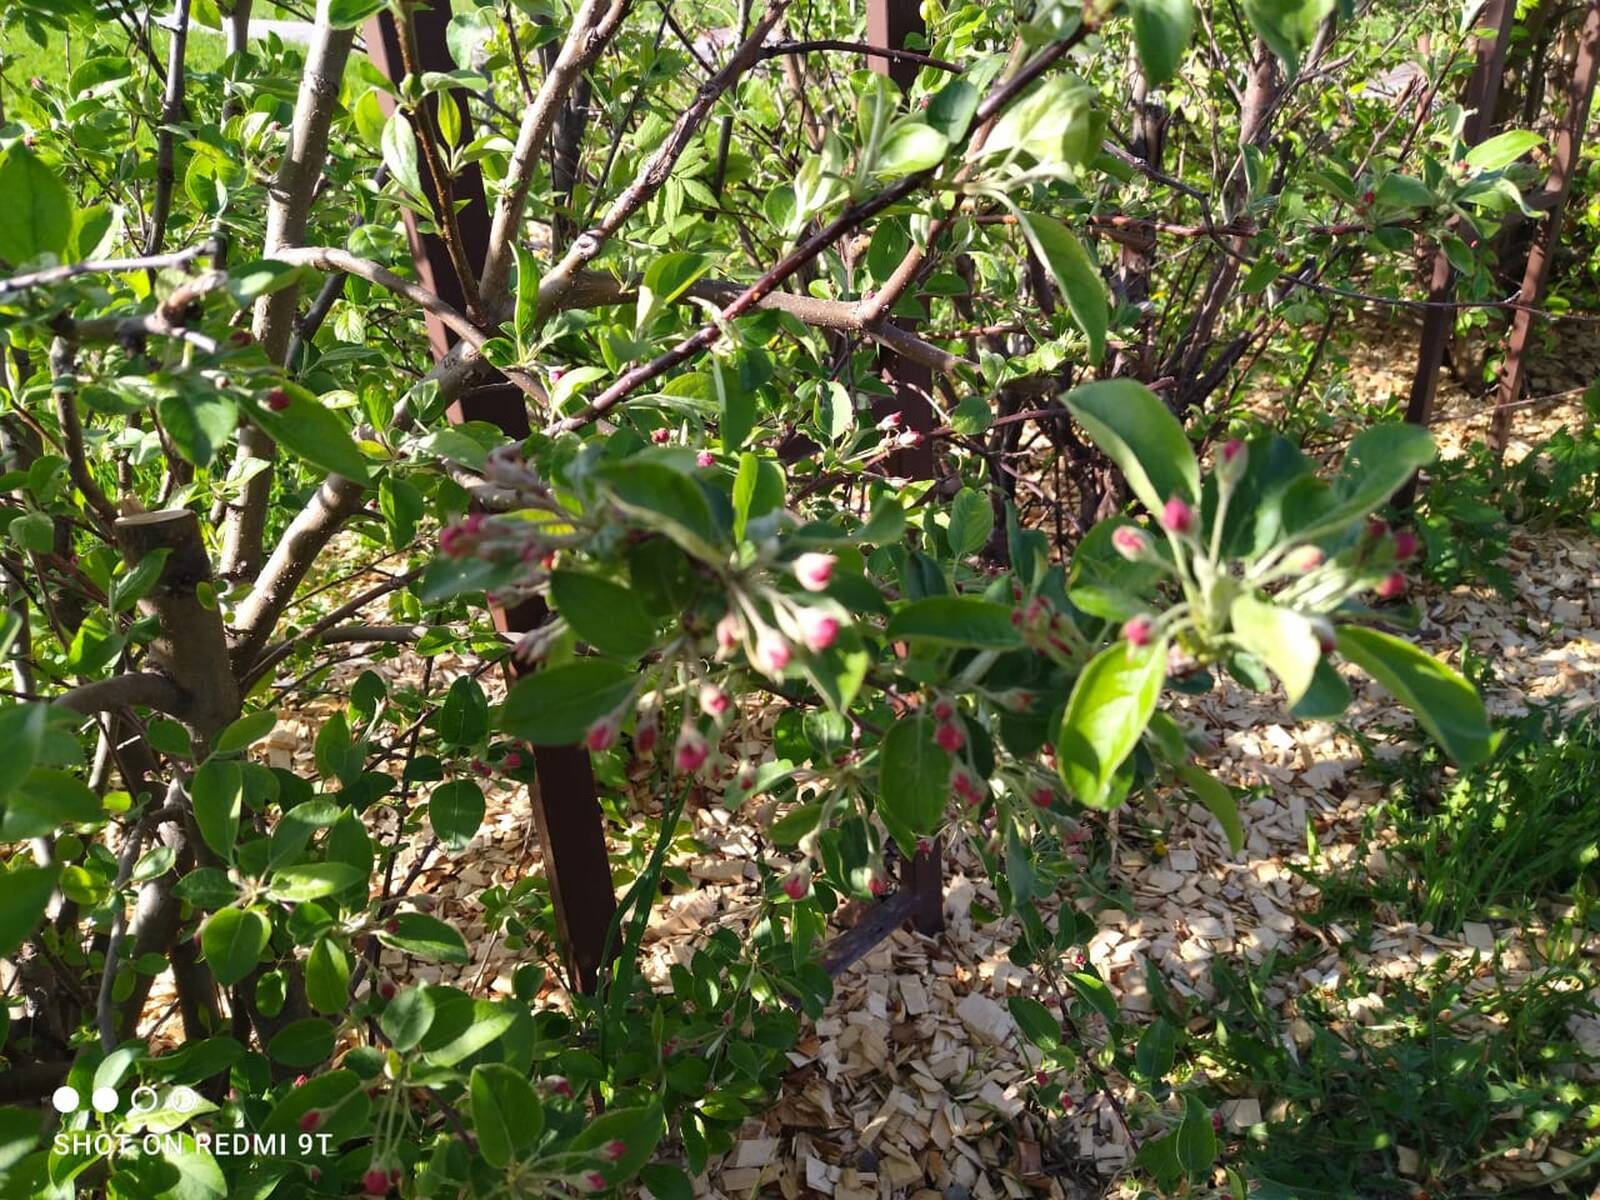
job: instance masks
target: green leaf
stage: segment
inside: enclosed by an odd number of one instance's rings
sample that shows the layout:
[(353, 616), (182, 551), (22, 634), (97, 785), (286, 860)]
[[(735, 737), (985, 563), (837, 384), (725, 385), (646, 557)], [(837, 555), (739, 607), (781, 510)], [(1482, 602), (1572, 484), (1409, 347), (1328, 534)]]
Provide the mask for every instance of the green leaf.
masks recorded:
[(4, 800), (26, 777), (36, 760), (45, 734), (49, 708), (46, 704), (24, 704), (0, 708), (0, 745), (5, 747), (6, 753), (0, 756), (0, 800)]
[(1173, 77), (1192, 36), (1194, 21), (1193, 0), (1129, 0), (1135, 42), (1145, 77), (1152, 86), (1159, 87)]
[(213, 393), (161, 395), (156, 404), (156, 412), (165, 433), (183, 459), (202, 469), (211, 463), (219, 450), (229, 441), (238, 423), (238, 406), (229, 397)]
[(203, 955), (218, 984), (223, 987), (229, 987), (245, 978), (258, 963), (268, 943), (271, 928), (266, 918), (257, 911), (228, 907), (215, 912), (201, 928), (201, 947)]
[(1074, 234), (1062, 223), (1052, 218), (1023, 212), (1015, 209), (1028, 241), (1047, 268), (1066, 301), (1070, 312), (1087, 339), (1090, 363), (1097, 364), (1102, 360), (1109, 320), (1107, 291), (1098, 269)]
[(231, 862), (240, 822), (244, 778), (239, 763), (231, 760), (212, 758), (203, 763), (194, 775), (191, 785), (191, 798), (195, 819), (204, 842), (220, 858)]
[(1376, 199), (1379, 204), (1403, 208), (1430, 208), (1437, 204), (1438, 199), (1432, 190), (1420, 179), (1397, 173), (1391, 173), (1380, 179), (1376, 189)]
[(612, 1110), (587, 1122), (570, 1144), (572, 1151), (598, 1151), (620, 1141), (627, 1151), (616, 1159), (597, 1156), (600, 1171), (610, 1183), (616, 1184), (631, 1178), (651, 1158), (656, 1145), (666, 1130), (660, 1107), (653, 1105), (646, 1107)]
[(1077, 972), (1067, 978), (1081, 999), (1087, 1003), (1106, 1020), (1109, 1025), (1115, 1025), (1118, 1020), (1118, 1010), (1116, 1002), (1105, 982), (1096, 975), (1088, 972)]
[(314, 1075), (303, 1084), (286, 1090), (261, 1127), (263, 1135), (285, 1135), (287, 1145), (294, 1145), (302, 1118), (314, 1109), (322, 1115), (316, 1134), (328, 1137), (330, 1145), (336, 1146), (368, 1129), (371, 1106), (364, 1081), (352, 1071), (342, 1069)]
[(898, 610), (889, 621), (885, 634), (890, 640), (915, 639), (956, 646), (990, 649), (1010, 649), (1021, 645), (1021, 635), (1012, 622), (1012, 609), (1008, 606), (968, 596), (931, 596), (908, 604)]
[(368, 462), (357, 447), (343, 419), (327, 408), (310, 392), (297, 384), (285, 383), (278, 389), (288, 402), (276, 411), (266, 404), (251, 403), (250, 419), (276, 442), (311, 464), (355, 482), (366, 483), (369, 479)]
[(1218, 1149), (1209, 1109), (1196, 1097), (1189, 1093), (1185, 1098), (1185, 1114), (1176, 1132), (1176, 1152), (1179, 1164), (1191, 1178), (1198, 1179), (1208, 1175), (1217, 1155)]
[(1223, 828), (1232, 852), (1237, 853), (1242, 850), (1245, 842), (1245, 833), (1241, 822), (1237, 801), (1232, 791), (1203, 768), (1188, 763), (1177, 766), (1177, 774)]
[(639, 337), (658, 313), (677, 299), (710, 268), (711, 262), (708, 256), (692, 252), (679, 251), (662, 255), (651, 261), (644, 273), (637, 298), (635, 335)]
[(1007, 1006), (1020, 1031), (1027, 1040), (1047, 1052), (1055, 1049), (1060, 1045), (1061, 1023), (1043, 1004), (1029, 997), (1015, 995), (1008, 998)]
[(650, 1164), (641, 1168), (640, 1178), (655, 1200), (693, 1200), (694, 1190), (692, 1182), (682, 1168), (669, 1164)]
[(544, 1128), (542, 1105), (530, 1082), (524, 1075), (503, 1064), (480, 1064), (473, 1068), (468, 1088), (473, 1129), (482, 1156), (491, 1167), (502, 1169), (520, 1152), (526, 1150), (536, 1143)]
[(348, 1006), (349, 998), (350, 963), (348, 955), (342, 945), (329, 936), (321, 936), (314, 942), (306, 960), (305, 981), (307, 999), (316, 1011), (330, 1015), (341, 1012)]
[(1268, 46), (1283, 62), (1289, 75), (1297, 73), (1300, 53), (1311, 44), (1321, 23), (1334, 8), (1335, 0), (1244, 0), (1244, 10), (1249, 21)]
[(949, 143), (956, 143), (964, 139), (981, 98), (978, 89), (969, 82), (958, 78), (949, 82), (932, 97), (924, 114), (927, 124), (944, 135)]
[(103, 818), (104, 808), (100, 799), (77, 774), (56, 768), (34, 767), (13, 791), (0, 818), (0, 842), (11, 842), (46, 836), (61, 826), (94, 822)]
[(1060, 776), (1071, 793), (1087, 807), (1102, 808), (1113, 805), (1111, 785), (1115, 773), (1134, 748), (1153, 712), (1165, 677), (1166, 644), (1164, 639), (1140, 648), (1124, 640), (1105, 648), (1087, 664), (1072, 690), (1057, 739), (1057, 763)]
[(113, 613), (119, 613), (132, 608), (140, 598), (147, 594), (161, 577), (170, 549), (164, 547), (148, 551), (136, 565), (114, 581), (109, 605)]
[(952, 500), (947, 535), (952, 553), (958, 558), (963, 558), (977, 551), (987, 543), (994, 527), (993, 508), (986, 494), (964, 486)]
[(450, 853), (458, 853), (466, 849), (482, 824), (486, 810), (485, 800), (478, 785), (470, 780), (457, 780), (439, 785), (431, 794), (428, 803), (429, 818), (435, 833)]
[(440, 712), (436, 729), (445, 746), (468, 747), (478, 744), (487, 734), (489, 729), (488, 700), (482, 688), (471, 676), (461, 676), (452, 683)]
[(351, 864), (343, 862), (319, 862), (282, 867), (275, 871), (270, 881), (269, 894), (273, 899), (293, 903), (302, 903), (342, 892), (364, 878), (362, 872)]
[(1118, 527), (1141, 528), (1127, 518), (1118, 516), (1097, 522), (1073, 551), (1068, 579), (1067, 595), (1070, 601), (1085, 612), (1108, 621), (1121, 622), (1155, 607), (1151, 599), (1157, 586), (1167, 573), (1160, 560), (1170, 561), (1170, 553), (1164, 541), (1158, 538), (1150, 539), (1160, 559), (1129, 560), (1116, 550), (1113, 538)]
[(1124, 379), (1112, 379), (1080, 386), (1064, 397), (1070, 410), (1096, 445), (1119, 466), (1139, 501), (1153, 513), (1160, 513), (1169, 498), (1176, 496), (1194, 505), (1200, 493), (1198, 464), (1182, 426), (1156, 394), (1140, 383)]
[(378, 935), (380, 942), (393, 949), (431, 961), (465, 964), (471, 959), (465, 943), (460, 933), (451, 926), (429, 915), (415, 912), (406, 912), (394, 915), (379, 928)]
[(892, 129), (881, 145), (872, 172), (882, 178), (894, 178), (916, 173), (937, 166), (948, 154), (949, 142), (945, 134), (929, 125), (918, 121), (903, 121)]
[(1479, 171), (1495, 171), (1502, 170), (1545, 141), (1540, 135), (1526, 130), (1508, 130), (1484, 141), (1468, 150), (1465, 156), (1467, 164)]
[(424, 197), (418, 166), (418, 147), (414, 133), (405, 115), (397, 109), (390, 116), (384, 128), (381, 140), (382, 157), (392, 176), (412, 197), (420, 199)]
[(603, 659), (581, 659), (544, 670), (522, 679), (513, 686), (500, 712), (500, 728), (509, 734), (537, 745), (569, 745), (580, 741), (591, 724), (617, 709), (629, 698), (637, 678), (630, 666)]
[(236, 304), (242, 308), (248, 306), (261, 296), (277, 291), (294, 283), (299, 279), (301, 271), (299, 267), (268, 259), (263, 259), (230, 268), (228, 272), (227, 291)]
[(412, 986), (397, 993), (384, 1009), (379, 1021), (381, 1029), (396, 1050), (402, 1053), (410, 1050), (422, 1041), (432, 1024), (436, 1011), (432, 995), (426, 987)]
[(1283, 683), (1291, 706), (1297, 704), (1310, 687), (1317, 667), (1322, 658), (1321, 645), (1312, 619), (1299, 612), (1244, 594), (1236, 598), (1231, 607), (1231, 619), (1234, 636), (1246, 650), (1260, 657)]
[(226, 754), (243, 750), (270, 733), (277, 724), (278, 712), (273, 709), (262, 709), (239, 718), (223, 729), (213, 741), (213, 753)]
[(69, 191), (56, 175), (37, 155), (18, 139), (0, 162), (0, 194), (5, 200), (0, 206), (0, 257), (14, 267), (41, 254), (63, 256), (71, 236), (74, 219), (74, 205)]
[(303, 1068), (313, 1066), (331, 1057), (335, 1046), (335, 1029), (328, 1021), (313, 1017), (292, 1022), (272, 1036), (268, 1045), (268, 1054), (274, 1060), (286, 1066)]
[(329, 0), (328, 11), (329, 22), (334, 28), (343, 29), (353, 28), (360, 25), (373, 15), (381, 11), (387, 6), (388, 0)]
[(1471, 768), (1486, 760), (1493, 752), (1497, 741), (1480, 697), (1471, 684), (1446, 664), (1401, 639), (1379, 631), (1355, 626), (1341, 626), (1337, 633), (1339, 654), (1364, 670), (1412, 712), (1424, 728), (1462, 768)]
[[(952, 759), (936, 742), (934, 723), (928, 716), (894, 722), (884, 739), (879, 762), (880, 802), (888, 819), (915, 837), (933, 832), (942, 817), (948, 798)], [(915, 844), (900, 847), (907, 855), (915, 853)]]
[(550, 595), (555, 607), (581, 641), (608, 655), (634, 660), (646, 653), (655, 643), (655, 625), (644, 609), (635, 590), (598, 577), (571, 570), (555, 570), (550, 576)]
[(17, 866), (0, 874), (0, 958), (10, 958), (39, 925), (57, 882), (60, 871), (59, 864), (46, 867)]
[(613, 500), (626, 514), (646, 525), (666, 533), (696, 557), (714, 561), (719, 558), (717, 547), (722, 540), (706, 497), (691, 478), (661, 463), (629, 459), (597, 473)]

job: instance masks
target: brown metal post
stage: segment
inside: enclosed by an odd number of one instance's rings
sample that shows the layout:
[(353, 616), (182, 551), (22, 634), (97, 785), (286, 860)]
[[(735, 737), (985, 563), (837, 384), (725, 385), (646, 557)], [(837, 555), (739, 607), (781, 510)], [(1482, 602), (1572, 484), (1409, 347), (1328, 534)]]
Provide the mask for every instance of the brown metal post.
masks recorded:
[[(588, 753), (578, 746), (533, 747), (536, 775), (530, 798), (557, 925), (574, 985), (586, 993), (595, 990), (602, 961), (605, 936), (616, 905), (600, 807)], [(450, 422), (483, 421), (496, 425), (512, 438), (525, 439), (531, 431), (525, 398), (509, 384), (492, 384), (466, 392), (446, 410)], [(403, 218), (420, 283), (459, 310), (467, 309), (464, 290), (441, 237), (420, 230), (415, 214), (406, 211)], [(481, 263), (487, 254), (491, 222), (478, 165), (468, 162), (451, 180), (454, 201), (468, 200), (459, 210), (458, 223), (469, 260)], [(450, 0), (438, 0), (415, 10), (421, 69), (444, 72), (456, 68), (444, 38), (451, 13)], [(370, 58), (395, 83), (404, 77), (398, 32), (389, 12), (369, 20), (363, 31)], [(538, 626), (549, 615), (542, 602), (529, 602), (510, 610), (491, 604), (489, 612), (497, 630), (522, 633)], [(431, 315), (426, 322), (434, 359), (442, 358), (456, 339)], [(432, 102), (459, 104), (463, 141), (471, 139), (470, 117), (464, 101), (452, 91), (437, 94)], [(422, 182), (432, 202), (431, 182), (424, 172)]]
[[(907, 428), (927, 435), (934, 427), (934, 411), (929, 395), (934, 382), (930, 368), (907, 361), (889, 350), (880, 350), (878, 362), (884, 379), (894, 393), (874, 404), (874, 415), (879, 418), (897, 412)], [(942, 843), (935, 838), (906, 861), (901, 872), (901, 885), (913, 894), (912, 920), (918, 931), (930, 935), (943, 930)], [(867, 0), (867, 41), (884, 49), (908, 49), (907, 38), (926, 33), (918, 0)], [(896, 453), (890, 463), (891, 473), (913, 479), (931, 479), (934, 465), (932, 441), (925, 436), (919, 445)], [(903, 92), (909, 90), (920, 68), (915, 62), (869, 58), (871, 69), (892, 79)]]
[[(1456, 319), (1456, 311), (1448, 305), (1454, 295), (1453, 271), (1441, 245), (1435, 247), (1431, 266), (1429, 300), (1434, 306), (1425, 311), (1416, 365), (1405, 418), (1409, 423), (1427, 426), (1431, 421), (1434, 399), (1445, 348)], [(1516, 10), (1515, 0), (1488, 0), (1477, 22), (1480, 28), (1493, 28), (1495, 35), (1478, 39), (1476, 65), (1463, 98), (1463, 106), (1470, 110), (1464, 123), (1463, 140), (1469, 147), (1483, 140), (1491, 125), (1499, 93)], [(1398, 507), (1406, 510), (1414, 502), (1418, 479), (1414, 476), (1394, 499)]]
[(1600, 65), (1600, 0), (1595, 0), (1588, 7), (1568, 88), (1567, 110), (1557, 135), (1554, 156), (1545, 192), (1550, 202), (1543, 222), (1535, 231), (1518, 297), (1523, 307), (1516, 311), (1499, 380), (1497, 400), (1488, 443), (1497, 454), (1503, 453), (1510, 435), (1512, 409), (1522, 392), (1526, 352), (1534, 320), (1533, 308), (1541, 301), (1550, 263), (1559, 246), (1563, 210), (1581, 148)]

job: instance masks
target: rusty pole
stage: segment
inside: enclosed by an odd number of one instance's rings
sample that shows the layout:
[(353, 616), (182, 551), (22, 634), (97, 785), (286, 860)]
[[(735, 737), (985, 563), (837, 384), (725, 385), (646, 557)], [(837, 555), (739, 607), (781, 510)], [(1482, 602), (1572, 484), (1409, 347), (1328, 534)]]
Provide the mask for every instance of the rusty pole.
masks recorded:
[(1542, 298), (1550, 264), (1559, 246), (1563, 209), (1581, 149), (1600, 66), (1600, 0), (1592, 0), (1583, 26), (1568, 87), (1566, 114), (1557, 134), (1554, 155), (1545, 191), (1549, 206), (1545, 218), (1533, 237), (1518, 298), (1521, 305), (1513, 319), (1506, 354), (1500, 374), (1496, 406), (1488, 441), (1495, 454), (1503, 454), (1510, 434), (1512, 408), (1520, 398), (1524, 379), (1525, 358), (1534, 320), (1533, 308)]
[[(1405, 418), (1407, 422), (1424, 426), (1430, 425), (1439, 371), (1457, 313), (1448, 305), (1454, 296), (1453, 270), (1441, 245), (1435, 247), (1432, 258), (1428, 300), (1436, 306), (1425, 310), (1417, 360)], [(1470, 147), (1481, 141), (1489, 130), (1498, 97), (1517, 8), (1514, 0), (1488, 0), (1478, 20), (1479, 27), (1494, 29), (1494, 36), (1478, 38), (1476, 65), (1463, 97), (1463, 106), (1470, 110), (1463, 128), (1463, 141)], [(1414, 475), (1394, 500), (1398, 508), (1409, 509), (1414, 501), (1419, 479)]]
[[(605, 936), (616, 907), (602, 817), (588, 752), (577, 746), (534, 746), (536, 781), (529, 794), (558, 930), (574, 985), (583, 992), (594, 991), (602, 963)], [(525, 439), (531, 432), (525, 400), (517, 387), (501, 382), (468, 390), (446, 412), (452, 424), (476, 420), (495, 424), (513, 439)], [(421, 232), (415, 214), (407, 210), (403, 220), (420, 283), (460, 311), (467, 311), (465, 290), (439, 234)], [(457, 217), (468, 260), (481, 263), (487, 255), (491, 221), (479, 168), (469, 161), (451, 180), (452, 202), (466, 200)], [(414, 11), (422, 70), (445, 72), (456, 69), (444, 36), (452, 12), (449, 0), (438, 0)], [(404, 77), (398, 32), (391, 15), (387, 11), (371, 19), (362, 30), (370, 57), (387, 78), (397, 83)], [(549, 616), (543, 602), (531, 601), (510, 610), (491, 604), (490, 613), (495, 627), (502, 632), (523, 632), (537, 627)], [(455, 339), (432, 315), (426, 317), (430, 348), (436, 360), (445, 354)], [(437, 93), (427, 102), (459, 104), (463, 142), (471, 140), (470, 116), (464, 100), (453, 91)], [(421, 178), (431, 204), (436, 200), (427, 172)], [(393, 105), (380, 92), (386, 111)]]
[[(878, 419), (895, 412), (901, 416), (905, 428), (928, 434), (934, 427), (934, 411), (929, 395), (934, 382), (931, 370), (884, 349), (879, 352), (879, 368), (893, 395), (880, 399), (872, 409)], [(911, 918), (919, 933), (934, 934), (943, 930), (942, 840), (934, 839), (904, 862), (900, 884), (912, 894)], [(918, 0), (867, 0), (867, 43), (887, 49), (907, 49), (907, 38), (926, 33)], [(889, 466), (893, 474), (918, 479), (932, 479), (934, 463), (932, 440), (926, 436), (918, 446), (896, 453)], [(869, 58), (871, 70), (888, 76), (904, 92), (908, 92), (920, 68), (915, 62)], [(901, 318), (898, 323), (909, 328), (914, 323)]]

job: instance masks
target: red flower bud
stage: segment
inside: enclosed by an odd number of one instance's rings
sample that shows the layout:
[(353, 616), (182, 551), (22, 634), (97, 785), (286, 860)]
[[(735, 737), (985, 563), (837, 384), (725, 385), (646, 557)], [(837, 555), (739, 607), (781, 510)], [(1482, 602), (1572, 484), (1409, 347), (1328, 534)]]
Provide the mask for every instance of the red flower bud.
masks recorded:
[(1396, 598), (1404, 594), (1407, 586), (1405, 576), (1399, 572), (1393, 572), (1387, 576), (1377, 585), (1376, 592), (1381, 598), (1388, 599)]
[(783, 891), (793, 900), (797, 901), (801, 900), (809, 893), (811, 885), (811, 873), (809, 867), (802, 865), (789, 873), (785, 878), (782, 884)]
[(389, 1189), (389, 1175), (381, 1168), (374, 1167), (369, 1169), (363, 1174), (362, 1181), (364, 1190), (371, 1195), (378, 1196), (385, 1195)]
[(658, 444), (664, 444), (668, 442), (670, 438), (670, 431), (665, 428), (659, 428), (651, 432), (651, 438), (653, 443)]
[(291, 400), (288, 394), (282, 388), (274, 388), (266, 395), (266, 405), (272, 412), (283, 412), (290, 406)]
[(946, 700), (940, 700), (935, 705), (933, 711), (935, 718), (941, 722), (948, 722), (954, 714), (954, 709), (950, 702)]
[(1030, 800), (1036, 806), (1042, 809), (1047, 809), (1051, 807), (1054, 801), (1054, 795), (1048, 787), (1038, 787), (1031, 793)]
[(302, 1115), (299, 1121), (299, 1130), (304, 1133), (309, 1133), (319, 1128), (323, 1120), (323, 1113), (316, 1109), (311, 1109)]
[(715, 457), (711, 451), (707, 450), (701, 450), (696, 457), (696, 463), (698, 467), (705, 468), (713, 466), (715, 462)]
[(502, 761), (504, 769), (509, 770), (519, 770), (523, 765), (523, 758), (519, 751), (515, 750), (511, 750), (506, 753)]
[(1154, 641), (1155, 627), (1153, 620), (1147, 616), (1140, 615), (1133, 618), (1126, 622), (1122, 629), (1123, 635), (1131, 645), (1142, 648), (1149, 645)]
[(965, 733), (961, 726), (953, 722), (946, 722), (937, 726), (935, 736), (936, 743), (947, 752), (953, 754), (959, 751), (965, 744)]
[(616, 1161), (626, 1156), (628, 1149), (627, 1144), (619, 1139), (614, 1139), (604, 1147), (604, 1153), (611, 1161)]
[(379, 983), (378, 991), (381, 999), (386, 1002), (392, 1000), (397, 993), (397, 988), (395, 983), (391, 980), (385, 979)]
[(1112, 538), (1113, 546), (1123, 557), (1131, 561), (1138, 561), (1151, 552), (1151, 541), (1144, 531), (1132, 526), (1119, 526), (1113, 531)]
[(1190, 533), (1194, 525), (1194, 514), (1190, 505), (1180, 497), (1174, 496), (1166, 502), (1161, 515), (1161, 522), (1164, 528), (1171, 532), (1182, 535)]
[(1414, 557), (1421, 550), (1420, 541), (1415, 532), (1409, 529), (1398, 529), (1394, 535), (1394, 551), (1397, 561), (1406, 561)]

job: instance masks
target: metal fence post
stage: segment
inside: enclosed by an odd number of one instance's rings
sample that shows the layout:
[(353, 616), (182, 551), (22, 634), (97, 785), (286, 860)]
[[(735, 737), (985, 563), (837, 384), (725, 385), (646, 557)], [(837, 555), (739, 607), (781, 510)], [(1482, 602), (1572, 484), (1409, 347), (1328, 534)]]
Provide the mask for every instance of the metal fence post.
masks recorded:
[[(560, 938), (574, 986), (585, 993), (594, 991), (602, 963), (604, 938), (616, 905), (602, 818), (588, 752), (579, 746), (537, 746), (533, 748), (536, 781), (529, 794)], [(531, 432), (525, 399), (514, 386), (494, 383), (465, 392), (446, 412), (450, 422), (483, 421), (496, 425), (512, 438), (525, 439)], [(414, 214), (407, 210), (403, 219), (420, 282), (459, 311), (467, 310), (465, 293), (440, 236), (422, 232)], [(468, 260), (481, 263), (486, 255), (490, 231), (490, 215), (478, 166), (470, 162), (451, 180), (452, 202), (466, 200), (457, 217)], [(444, 38), (451, 13), (450, 0), (436, 0), (414, 12), (421, 69), (444, 72), (456, 68)], [(398, 32), (391, 15), (385, 11), (369, 21), (362, 30), (370, 57), (387, 78), (397, 83), (404, 77)], [(542, 602), (530, 602), (509, 610), (491, 604), (490, 613), (497, 630), (525, 633), (549, 617)], [(434, 359), (444, 356), (455, 339), (431, 314), (426, 322)], [(464, 99), (451, 91), (435, 94), (423, 103), (458, 103), (464, 140), (470, 140), (470, 118)], [(433, 201), (431, 182), (424, 172), (422, 183)]]

